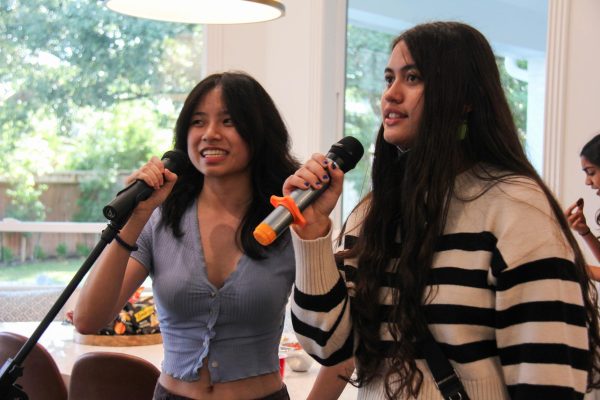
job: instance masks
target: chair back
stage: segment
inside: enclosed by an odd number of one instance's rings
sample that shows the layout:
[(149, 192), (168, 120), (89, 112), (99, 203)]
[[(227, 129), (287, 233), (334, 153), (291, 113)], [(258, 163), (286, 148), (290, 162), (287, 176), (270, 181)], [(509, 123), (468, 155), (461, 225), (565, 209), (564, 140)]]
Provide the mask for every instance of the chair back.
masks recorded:
[[(22, 389), (28, 396), (29, 400), (67, 400), (67, 389), (61, 374), (54, 360), (48, 351), (40, 344), (37, 342), (33, 348), (22, 363), (23, 371), (23, 375), (17, 379), (15, 383), (20, 385)], [(28, 339), (27, 337), (17, 334), (9, 332), (0, 332), (0, 362), (2, 366), (10, 358), (14, 358), (19, 351)]]
[(151, 363), (139, 357), (123, 353), (109, 352), (89, 352), (80, 355), (74, 363), (70, 379), (69, 394), (69, 400), (94, 400), (117, 399), (140, 400), (152, 400), (155, 386), (161, 372)]

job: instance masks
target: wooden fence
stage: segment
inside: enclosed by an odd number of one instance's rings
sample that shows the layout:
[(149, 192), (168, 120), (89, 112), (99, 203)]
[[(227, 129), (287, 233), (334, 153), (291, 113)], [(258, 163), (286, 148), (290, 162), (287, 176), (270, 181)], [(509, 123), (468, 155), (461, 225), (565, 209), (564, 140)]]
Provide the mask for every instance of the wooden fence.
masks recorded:
[[(106, 223), (61, 222), (72, 220), (74, 215), (79, 211), (77, 200), (81, 195), (80, 183), (87, 178), (89, 171), (75, 171), (73, 172), (57, 173), (36, 178), (36, 183), (44, 184), (47, 188), (39, 198), (44, 207), (47, 221), (41, 222), (18, 221), (6, 217), (6, 209), (10, 199), (7, 195), (8, 183), (0, 178), (0, 247), (4, 253), (9, 252), (13, 255), (15, 261), (23, 261), (35, 258), (40, 255), (48, 257), (54, 257), (65, 251), (67, 256), (75, 255), (84, 251), (86, 247), (92, 249), (98, 241), (100, 232), (106, 227)], [(128, 173), (124, 172), (119, 175), (119, 180), (123, 180)]]
[(65, 255), (73, 255), (80, 251), (85, 252), (86, 248), (91, 250), (100, 239), (100, 234), (107, 224), (101, 223), (57, 222), (24, 222), (9, 218), (0, 220), (0, 248), (7, 248), (13, 250), (18, 249), (15, 253), (16, 259), (22, 262), (40, 255), (57, 256), (59, 246), (64, 246)]

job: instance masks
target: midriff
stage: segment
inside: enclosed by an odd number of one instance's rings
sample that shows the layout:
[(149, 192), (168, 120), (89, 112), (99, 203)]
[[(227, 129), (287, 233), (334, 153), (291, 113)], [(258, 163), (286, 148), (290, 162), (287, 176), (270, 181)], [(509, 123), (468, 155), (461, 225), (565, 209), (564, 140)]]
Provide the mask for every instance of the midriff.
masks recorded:
[(221, 383), (211, 383), (210, 376), (207, 367), (203, 366), (199, 372), (200, 379), (196, 381), (185, 381), (174, 378), (162, 372), (159, 378), (160, 384), (171, 393), (197, 400), (249, 400), (261, 398), (280, 390), (283, 384), (279, 372), (275, 372), (267, 374), (229, 382)]

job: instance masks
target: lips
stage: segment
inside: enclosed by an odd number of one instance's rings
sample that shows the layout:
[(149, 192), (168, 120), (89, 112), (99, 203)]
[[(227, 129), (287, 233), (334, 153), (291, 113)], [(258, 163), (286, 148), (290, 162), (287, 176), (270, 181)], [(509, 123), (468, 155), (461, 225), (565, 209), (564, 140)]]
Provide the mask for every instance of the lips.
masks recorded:
[(227, 153), (225, 150), (217, 148), (207, 148), (200, 151), (200, 155), (205, 158), (216, 157), (221, 157), (226, 155)]
[(386, 125), (392, 125), (404, 119), (408, 118), (408, 114), (398, 111), (385, 110), (384, 115), (384, 121)]

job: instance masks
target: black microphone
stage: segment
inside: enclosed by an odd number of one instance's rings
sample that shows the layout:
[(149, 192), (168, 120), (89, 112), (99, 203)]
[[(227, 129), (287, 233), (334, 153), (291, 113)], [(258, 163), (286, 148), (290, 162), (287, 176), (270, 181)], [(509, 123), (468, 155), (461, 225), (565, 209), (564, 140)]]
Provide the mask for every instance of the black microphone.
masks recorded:
[[(289, 195), (282, 198), (275, 196), (271, 196), (271, 202), (276, 208), (255, 229), (253, 233), (254, 237), (261, 245), (266, 246), (274, 242), (276, 238), (288, 228), (290, 224), (303, 220), (300, 213), (309, 205), (329, 186), (329, 182), (324, 182), (319, 190), (311, 188), (305, 190), (297, 189), (293, 191)], [(350, 136), (346, 136), (332, 146), (326, 156), (329, 159), (336, 163), (344, 173), (354, 168), (364, 153), (363, 147), (358, 140)]]
[[(107, 205), (103, 209), (103, 213), (106, 218), (110, 220), (120, 220), (129, 216), (139, 202), (147, 199), (155, 189), (146, 184), (143, 180), (138, 179), (122, 190), (118, 192), (115, 198)], [(183, 151), (175, 149), (166, 152), (162, 157), (162, 162), (166, 168), (178, 175), (184, 170), (189, 161), (187, 156)]]

